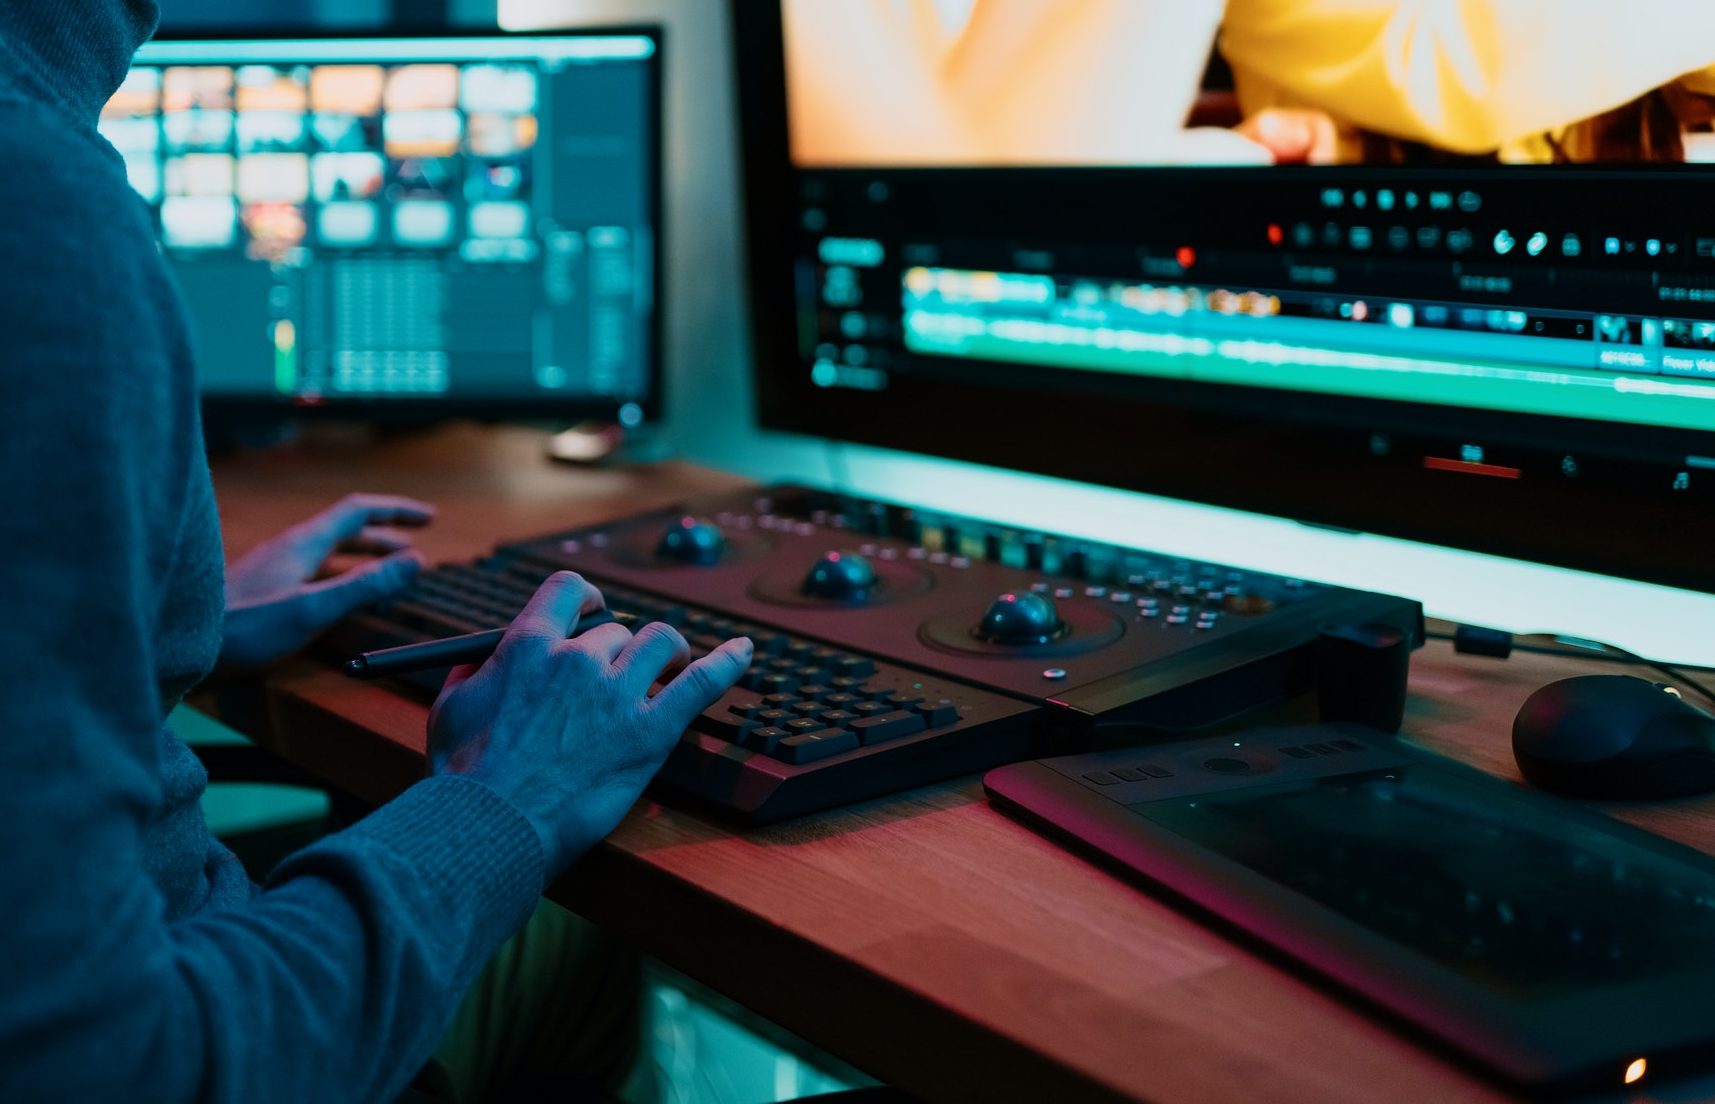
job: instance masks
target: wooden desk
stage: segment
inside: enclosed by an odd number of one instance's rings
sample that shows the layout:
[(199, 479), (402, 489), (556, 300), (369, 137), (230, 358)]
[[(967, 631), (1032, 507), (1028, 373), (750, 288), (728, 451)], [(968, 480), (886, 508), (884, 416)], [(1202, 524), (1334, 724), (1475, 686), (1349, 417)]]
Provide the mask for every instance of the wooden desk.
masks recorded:
[[(556, 899), (632, 938), (647, 952), (882, 1079), (936, 1100), (1348, 1101), (1474, 1101), (1503, 1099), (1495, 1090), (1341, 1002), (1046, 841), (987, 807), (973, 778), (765, 829), (740, 831), (648, 800), (551, 892)], [(303, 448), (215, 465), (229, 545), (234, 552), (350, 488), (405, 493), (439, 501), (443, 516), (422, 543), (433, 558), (476, 555), (501, 538), (525, 536), (662, 504), (684, 494), (739, 485), (732, 476), (681, 466), (588, 472), (547, 466), (537, 436), (520, 431), (451, 430), (381, 445)], [(373, 802), (385, 801), (421, 776), (426, 707), (301, 660), (269, 680), (269, 743), (289, 758)], [(1513, 779), (1509, 721), (1531, 689), (1591, 666), (1522, 655), (1504, 663), (1458, 657), (1434, 643), (1415, 659), (1407, 731), (1422, 743)], [(1694, 800), (1619, 811), (1623, 819), (1715, 852), (1715, 800)], [(1671, 1099), (1702, 1099), (1715, 1088), (1688, 1086)]]

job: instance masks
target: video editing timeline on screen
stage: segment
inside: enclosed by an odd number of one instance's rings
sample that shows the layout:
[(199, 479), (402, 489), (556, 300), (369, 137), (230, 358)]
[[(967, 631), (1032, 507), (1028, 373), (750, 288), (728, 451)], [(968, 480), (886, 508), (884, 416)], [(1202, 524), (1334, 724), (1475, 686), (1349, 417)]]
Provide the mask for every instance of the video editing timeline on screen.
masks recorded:
[(148, 45), (102, 116), (101, 129), (123, 156), (131, 183), (155, 212), (162, 244), (189, 301), (207, 395), (299, 401), (605, 399), (615, 407), (649, 398), (654, 270), (654, 41), (644, 35), (524, 38), (159, 42)]
[[(958, 366), (971, 362), (1001, 366), (994, 384), (1073, 392), (1100, 376), (1109, 386), (1207, 384), (1477, 411), (1701, 432), (1715, 430), (1715, 235), (1664, 214), (1652, 224), (1648, 210), (1612, 213), (1611, 187), (1563, 180), (1553, 192), (1503, 175), (1465, 185), (1431, 172), (1356, 183), (1301, 176), (1263, 192), (1222, 179), (1137, 181), (1160, 207), (1181, 212), (1170, 230), (1151, 224), (1136, 234), (1084, 234), (1069, 202), (1078, 173), (1053, 181), (1015, 174), (1010, 185), (1046, 205), (1067, 200), (1067, 218), (1020, 217), (1004, 236), (948, 209), (947, 196), (962, 190), (978, 210), (1002, 204), (1007, 172), (804, 173), (802, 238), (800, 286), (816, 297), (815, 327), (799, 334), (804, 369), (819, 387), (886, 391), (902, 376), (971, 379)], [(1670, 448), (1655, 458), (1646, 483), (1661, 493), (1704, 490), (1715, 458)], [(1451, 439), (1441, 451), (1475, 473), (1518, 477), (1504, 443)], [(1589, 440), (1568, 439), (1552, 465), (1536, 462), (1534, 474), (1603, 476), (1602, 456)], [(1692, 200), (1687, 177), (1636, 184), (1666, 211)], [(1091, 177), (1081, 191), (1099, 206), (1119, 185)]]
[[(1421, 609), (1415, 602), (1040, 534), (790, 487), (721, 499), (504, 547), (486, 560), (429, 571), (404, 599), (349, 624), (325, 644), (342, 659), (371, 648), (504, 626), (552, 570), (576, 569), (601, 587), (613, 609), (678, 626), (700, 653), (737, 634), (754, 638), (759, 654), (744, 682), (695, 723), (660, 775), (664, 785), (748, 819), (773, 820), (843, 804), (1053, 750), (1089, 747), (1101, 725), (1123, 722), (1163, 736), (1181, 733), (1318, 688), (1365, 682), (1379, 669), (1398, 672), (1390, 693), (1402, 700), (1404, 663), (1379, 663), (1322, 644), (1327, 629), (1380, 627), (1401, 650), (1422, 643)], [(438, 689), (441, 671), (414, 681), (427, 690)]]

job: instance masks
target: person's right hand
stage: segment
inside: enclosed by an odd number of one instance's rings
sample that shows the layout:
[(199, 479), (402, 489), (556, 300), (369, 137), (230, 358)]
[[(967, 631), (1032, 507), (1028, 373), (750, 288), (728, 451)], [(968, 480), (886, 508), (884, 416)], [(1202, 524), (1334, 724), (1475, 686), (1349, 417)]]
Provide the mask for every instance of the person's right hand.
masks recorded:
[[(728, 690), (748, 668), (754, 645), (744, 638), (729, 641), (702, 659), (689, 663), (689, 647), (677, 631), (659, 622), (643, 626), (636, 634), (617, 624), (601, 625), (572, 640), (580, 616), (604, 608), (600, 593), (577, 574), (562, 571), (547, 579), (508, 629), (498, 649), (486, 663), (455, 668), (439, 695), (429, 720), (429, 766), (432, 774), (462, 774), (484, 783), (520, 810), (541, 835), (551, 879), (613, 829), (639, 796), (693, 718)], [(664, 683), (652, 698), (649, 691), (659, 680)]]

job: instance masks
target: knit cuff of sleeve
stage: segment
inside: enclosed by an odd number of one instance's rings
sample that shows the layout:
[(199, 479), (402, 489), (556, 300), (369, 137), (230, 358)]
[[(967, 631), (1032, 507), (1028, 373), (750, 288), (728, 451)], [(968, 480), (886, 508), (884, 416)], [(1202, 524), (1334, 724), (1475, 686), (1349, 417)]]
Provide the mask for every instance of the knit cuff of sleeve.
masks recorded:
[(546, 883), (546, 860), (538, 833), (526, 817), (492, 789), (475, 780), (455, 775), (441, 775), (421, 781), (364, 819), (355, 829), (413, 869), (421, 880), (420, 889), (444, 899), (451, 912), (473, 909), (478, 927), (493, 927), (509, 933), (521, 926), (535, 908)]

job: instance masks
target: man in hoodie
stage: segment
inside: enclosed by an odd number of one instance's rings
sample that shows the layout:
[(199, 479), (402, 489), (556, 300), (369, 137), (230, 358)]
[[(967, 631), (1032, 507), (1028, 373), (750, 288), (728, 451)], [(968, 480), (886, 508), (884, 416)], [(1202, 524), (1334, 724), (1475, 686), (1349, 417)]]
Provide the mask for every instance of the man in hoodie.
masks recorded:
[(734, 682), (749, 662), (749, 642), (736, 640), (691, 665), (684, 640), (661, 625), (632, 633), (609, 625), (570, 641), (579, 617), (601, 607), (600, 594), (573, 574), (545, 582), (490, 661), (451, 678), (431, 719), (429, 777), (366, 819), (284, 861), (260, 888), (207, 832), (198, 803), (206, 776), (164, 722), (173, 705), (220, 662), (247, 665), (287, 652), (356, 606), (399, 590), (420, 562), (404, 549), (331, 581), (308, 581), (322, 554), (340, 544), (399, 545), (395, 526), (427, 520), (422, 503), (354, 497), (224, 572), (215, 506), (203, 453), (185, 316), (120, 157), (96, 132), (98, 114), (157, 21), (154, 0), (0, 0), (0, 258), (5, 401), (0, 406), (0, 820), (0, 1100), (386, 1100), (401, 1093), (434, 1052), (478, 970), (532, 912), (545, 885), (618, 823), (691, 718)]

